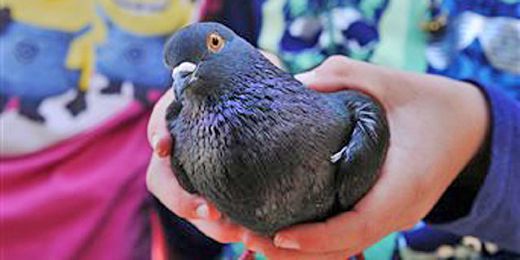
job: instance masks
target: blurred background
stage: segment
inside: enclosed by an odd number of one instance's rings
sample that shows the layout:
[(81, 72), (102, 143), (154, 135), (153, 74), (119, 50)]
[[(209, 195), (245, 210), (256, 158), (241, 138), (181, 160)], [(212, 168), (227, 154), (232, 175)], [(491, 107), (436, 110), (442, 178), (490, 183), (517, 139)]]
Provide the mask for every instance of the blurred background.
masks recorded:
[[(520, 3), (514, 0), (441, 0), (210, 0), (200, 1), (178, 0), (1, 0), (0, 5), (0, 51), (1, 201), (0, 205), (1, 235), (1, 259), (236, 259), (243, 249), (242, 245), (223, 245), (206, 238), (193, 227), (164, 208), (146, 191), (145, 174), (151, 152), (146, 137), (146, 125), (154, 102), (170, 87), (171, 77), (162, 60), (162, 47), (170, 35), (187, 24), (197, 21), (216, 21), (228, 26), (255, 46), (276, 56), (283, 68), (292, 73), (303, 72), (318, 65), (329, 56), (338, 54), (365, 61), (406, 70), (440, 74), (458, 79), (470, 78), (479, 83), (497, 82), (511, 96), (519, 98), (520, 59), (518, 55)], [(472, 237), (459, 237), (419, 224), (413, 230), (389, 236), (364, 253), (367, 259), (445, 259), (514, 258), (519, 256), (502, 250), (495, 245)]]

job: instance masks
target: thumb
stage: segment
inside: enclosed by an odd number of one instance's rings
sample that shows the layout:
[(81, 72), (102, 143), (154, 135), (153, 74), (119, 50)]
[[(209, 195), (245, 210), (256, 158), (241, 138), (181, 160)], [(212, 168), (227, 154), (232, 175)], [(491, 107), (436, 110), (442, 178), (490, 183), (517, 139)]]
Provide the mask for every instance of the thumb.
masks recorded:
[(346, 86), (343, 78), (337, 75), (323, 75), (319, 74), (315, 69), (310, 71), (295, 75), (296, 79), (306, 86), (312, 89), (322, 92), (334, 92), (342, 90), (349, 89), (349, 86)]
[(332, 92), (349, 89), (356, 90), (369, 94), (376, 97), (382, 95), (385, 89), (385, 84), (381, 84), (384, 80), (386, 73), (384, 68), (368, 63), (350, 59), (344, 56), (338, 56), (336, 55), (329, 58), (316, 68), (312, 70), (295, 76), (295, 78), (310, 88), (322, 92)]

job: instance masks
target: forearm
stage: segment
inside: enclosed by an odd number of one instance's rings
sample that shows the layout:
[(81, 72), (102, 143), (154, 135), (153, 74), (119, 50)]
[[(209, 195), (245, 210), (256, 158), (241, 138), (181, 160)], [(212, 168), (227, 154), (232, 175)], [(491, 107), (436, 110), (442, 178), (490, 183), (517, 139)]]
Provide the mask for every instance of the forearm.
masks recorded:
[(518, 202), (520, 198), (520, 190), (515, 188), (520, 181), (520, 145), (518, 144), (520, 135), (520, 108), (519, 103), (508, 98), (498, 91), (490, 88), (482, 87), (482, 91), (486, 95), (489, 105), (491, 116), (491, 125), (487, 140), (472, 161), (450, 186), (443, 196), (428, 215), (426, 221), (436, 225), (440, 228), (462, 235), (473, 235), (485, 240), (492, 241), (509, 250), (520, 252), (520, 206)]

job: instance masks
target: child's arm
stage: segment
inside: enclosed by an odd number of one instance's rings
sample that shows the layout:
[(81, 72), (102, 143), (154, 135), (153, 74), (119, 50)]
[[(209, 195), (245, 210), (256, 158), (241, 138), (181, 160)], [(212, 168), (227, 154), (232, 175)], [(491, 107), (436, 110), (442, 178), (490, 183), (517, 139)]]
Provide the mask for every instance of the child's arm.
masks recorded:
[[(480, 88), (486, 96), (490, 105), (491, 119), (491, 132), (489, 136), (489, 149), (480, 162), (489, 160), (483, 182), (479, 187), (478, 192), (469, 206), (470, 211), (465, 215), (451, 221), (442, 223), (438, 227), (451, 232), (463, 235), (472, 235), (482, 239), (496, 243), (501, 246), (514, 252), (520, 252), (520, 191), (518, 187), (520, 180), (520, 102), (512, 100), (496, 88), (488, 86)], [(442, 202), (448, 206), (451, 205), (455, 206), (453, 202), (459, 201), (457, 197), (453, 196)], [(480, 169), (467, 173), (467, 179), (479, 178), (478, 174)], [(460, 186), (456, 188), (463, 191), (469, 187)]]

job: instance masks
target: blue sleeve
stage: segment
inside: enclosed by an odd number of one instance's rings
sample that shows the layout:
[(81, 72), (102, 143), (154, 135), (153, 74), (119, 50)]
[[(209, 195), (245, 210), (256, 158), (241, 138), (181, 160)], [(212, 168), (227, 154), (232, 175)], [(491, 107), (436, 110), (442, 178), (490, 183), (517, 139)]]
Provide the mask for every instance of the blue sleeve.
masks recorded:
[(435, 226), (441, 229), (462, 235), (471, 235), (497, 244), (501, 247), (516, 252), (520, 252), (520, 135), (520, 102), (513, 100), (495, 88), (487, 87), (480, 87), (487, 97), (491, 110), (490, 159), (489, 169), (484, 181), (473, 203), (468, 215), (453, 221)]

